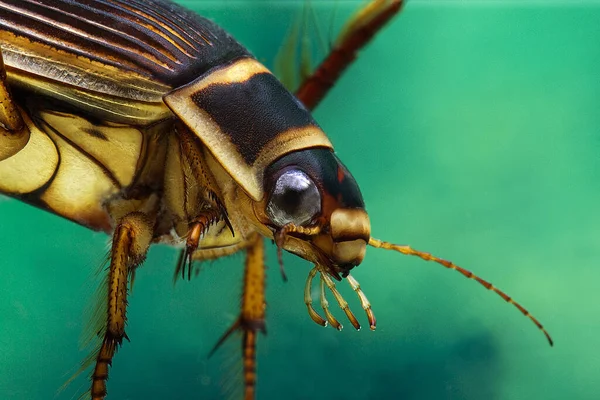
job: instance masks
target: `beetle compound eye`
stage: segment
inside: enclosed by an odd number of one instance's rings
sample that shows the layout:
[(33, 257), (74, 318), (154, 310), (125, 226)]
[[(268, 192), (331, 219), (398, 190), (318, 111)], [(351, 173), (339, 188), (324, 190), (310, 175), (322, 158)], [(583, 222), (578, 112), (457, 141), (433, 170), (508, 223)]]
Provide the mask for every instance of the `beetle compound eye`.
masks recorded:
[(317, 187), (307, 174), (299, 170), (289, 170), (282, 174), (276, 182), (266, 209), (267, 214), (273, 223), (280, 227), (290, 223), (300, 226), (309, 222), (321, 210), (321, 197)]

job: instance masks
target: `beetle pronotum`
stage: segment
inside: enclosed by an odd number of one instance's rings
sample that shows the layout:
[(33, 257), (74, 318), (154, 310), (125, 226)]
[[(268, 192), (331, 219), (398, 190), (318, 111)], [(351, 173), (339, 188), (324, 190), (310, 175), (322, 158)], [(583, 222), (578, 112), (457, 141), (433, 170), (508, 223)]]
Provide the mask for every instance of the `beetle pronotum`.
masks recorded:
[[(0, 191), (95, 230), (111, 233), (113, 238), (98, 336), (101, 343), (92, 355), (93, 372), (90, 391), (92, 399), (105, 399), (109, 366), (125, 335), (128, 284), (152, 243), (161, 242), (184, 246), (175, 273), (190, 277), (192, 260), (208, 260), (243, 251), (247, 252), (240, 317), (223, 338), (237, 329), (243, 333), (244, 384), (245, 398), (254, 398), (256, 379), (255, 362), (257, 333), (265, 330), (264, 265), (264, 238), (273, 240), (277, 246), (314, 264), (307, 278), (304, 300), (311, 318), (320, 325), (342, 326), (329, 309), (325, 293), (328, 289), (356, 329), (361, 326), (333, 282), (346, 279), (356, 293), (372, 330), (377, 325), (370, 303), (350, 271), (362, 262), (367, 245), (395, 251), (435, 262), (475, 280), (514, 305), (540, 328), (552, 345), (550, 336), (538, 321), (503, 292), (455, 264), (405, 246), (396, 245), (373, 238), (362, 196), (354, 178), (334, 153), (330, 142), (308, 111), (316, 106), (359, 50), (402, 7), (402, 0), (373, 0), (352, 18), (328, 57), (292, 96), (246, 49), (215, 24), (180, 7), (162, 0), (46, 0), (31, 2), (0, 0), (0, 140)], [(318, 275), (321, 284), (320, 301), (325, 318), (313, 308), (312, 283)]]

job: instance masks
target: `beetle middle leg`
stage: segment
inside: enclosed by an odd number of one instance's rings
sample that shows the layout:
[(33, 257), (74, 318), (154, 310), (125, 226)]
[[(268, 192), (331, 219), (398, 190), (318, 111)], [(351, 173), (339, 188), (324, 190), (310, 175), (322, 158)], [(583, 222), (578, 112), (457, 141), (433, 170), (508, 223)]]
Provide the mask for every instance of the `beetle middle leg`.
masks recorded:
[(29, 132), (14, 101), (8, 86), (6, 70), (3, 62), (2, 53), (0, 48), (0, 161), (8, 158), (20, 151), (27, 143), (29, 139)]
[(112, 359), (123, 339), (127, 337), (125, 331), (128, 285), (129, 279), (134, 269), (142, 263), (145, 257), (153, 235), (153, 222), (146, 214), (139, 212), (133, 212), (122, 218), (114, 232), (108, 280), (108, 290), (106, 322), (105, 327), (100, 333), (103, 337), (102, 343), (96, 355), (96, 362), (92, 375), (91, 396), (92, 400), (103, 400), (106, 395), (106, 382)]
[(243, 332), (242, 343), (244, 394), (244, 400), (254, 400), (256, 391), (256, 348), (258, 332), (266, 333), (265, 320), (265, 276), (264, 253), (264, 242), (260, 234), (253, 234), (248, 241), (242, 297), (241, 314), (234, 324), (229, 328), (217, 343), (210, 354), (214, 353), (225, 340), (233, 333), (239, 330)]

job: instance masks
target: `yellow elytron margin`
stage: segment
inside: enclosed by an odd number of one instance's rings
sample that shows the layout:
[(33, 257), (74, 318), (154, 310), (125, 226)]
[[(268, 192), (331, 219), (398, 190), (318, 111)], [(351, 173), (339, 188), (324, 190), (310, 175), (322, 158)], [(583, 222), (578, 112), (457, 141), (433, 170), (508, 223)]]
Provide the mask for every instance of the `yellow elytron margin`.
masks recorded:
[(217, 70), (179, 89), (173, 91), (164, 96), (164, 100), (168, 107), (195, 133), (223, 167), (240, 186), (256, 201), (260, 201), (263, 197), (263, 172), (270, 164), (283, 155), (290, 152), (309, 148), (320, 147), (332, 148), (332, 144), (322, 130), (314, 126), (290, 129), (279, 134), (263, 147), (254, 164), (248, 164), (228, 137), (213, 120), (208, 113), (197, 106), (192, 99), (193, 95), (214, 84), (223, 84), (245, 82), (253, 76), (260, 73), (271, 73), (268, 69), (254, 59), (244, 58), (232, 64)]

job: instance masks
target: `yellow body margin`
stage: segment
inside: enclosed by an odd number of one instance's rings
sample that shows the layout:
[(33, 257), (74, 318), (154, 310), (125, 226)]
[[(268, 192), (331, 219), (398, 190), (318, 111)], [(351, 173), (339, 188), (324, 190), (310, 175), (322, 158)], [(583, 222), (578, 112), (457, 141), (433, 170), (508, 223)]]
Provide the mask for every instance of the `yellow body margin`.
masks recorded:
[(197, 106), (192, 99), (193, 95), (212, 84), (221, 84), (239, 82), (244, 82), (257, 73), (270, 73), (267, 68), (254, 59), (245, 58), (203, 76), (189, 84), (173, 91), (164, 96), (164, 101), (174, 114), (178, 116), (203, 143), (227, 172), (244, 190), (252, 198), (256, 201), (260, 201), (263, 197), (263, 172), (275, 160), (288, 153), (309, 148), (320, 147), (332, 148), (332, 144), (322, 130), (315, 126), (309, 126), (302, 128), (290, 129), (278, 135), (266, 144), (253, 164), (248, 164), (235, 146), (208, 113)]

